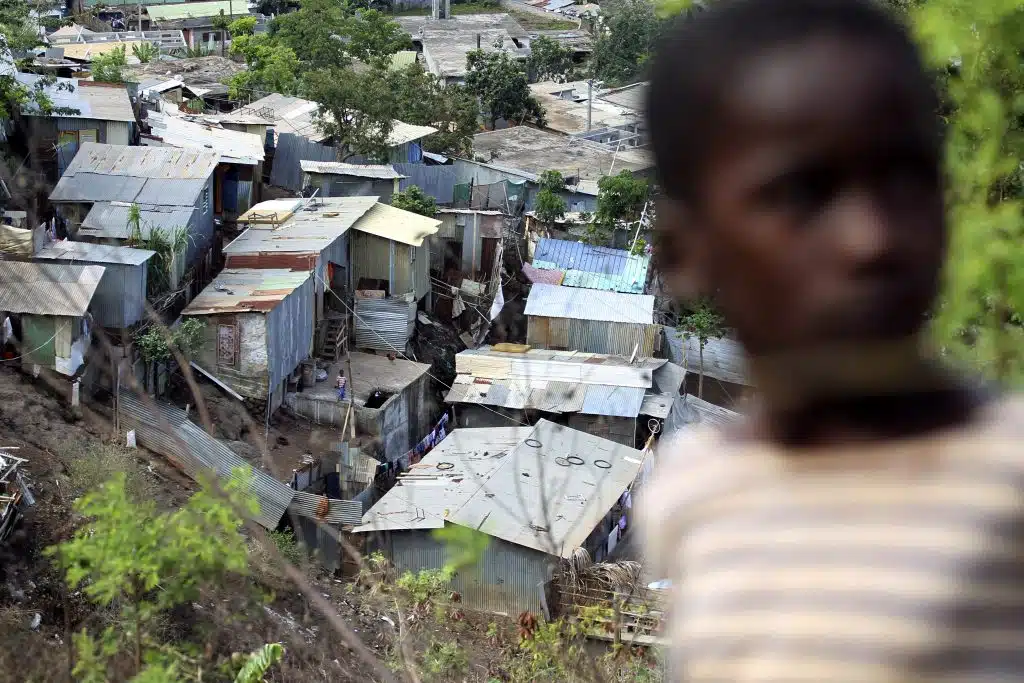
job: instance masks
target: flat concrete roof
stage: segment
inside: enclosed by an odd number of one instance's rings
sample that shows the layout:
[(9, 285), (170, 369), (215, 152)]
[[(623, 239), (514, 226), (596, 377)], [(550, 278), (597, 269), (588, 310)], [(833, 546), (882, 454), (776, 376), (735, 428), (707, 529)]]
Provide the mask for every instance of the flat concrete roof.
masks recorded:
[(348, 364), (345, 359), (328, 367), (328, 377), (325, 381), (316, 383), (314, 387), (304, 389), (299, 395), (308, 398), (322, 400), (336, 400), (335, 380), (339, 369), (343, 369), (348, 377), (348, 390), (352, 392), (357, 403), (364, 403), (375, 389), (379, 389), (391, 393), (399, 393), (429, 371), (430, 365), (396, 358), (393, 362), (385, 355), (377, 355), (358, 352), (351, 352), (351, 375), (349, 375)]

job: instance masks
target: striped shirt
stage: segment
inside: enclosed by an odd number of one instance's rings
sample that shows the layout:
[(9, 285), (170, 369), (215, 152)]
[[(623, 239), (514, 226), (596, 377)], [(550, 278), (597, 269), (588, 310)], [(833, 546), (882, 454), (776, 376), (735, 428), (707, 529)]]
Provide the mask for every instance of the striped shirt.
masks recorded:
[(914, 439), (817, 451), (791, 451), (761, 443), (734, 443), (714, 434), (692, 431), (664, 445), (672, 451), (660, 458), (663, 470), (641, 505), (649, 563), (658, 576), (674, 579), (668, 630), (673, 642), (671, 680), (699, 683), (903, 683), (1024, 681), (1024, 401), (1013, 397), (988, 406), (970, 426)]

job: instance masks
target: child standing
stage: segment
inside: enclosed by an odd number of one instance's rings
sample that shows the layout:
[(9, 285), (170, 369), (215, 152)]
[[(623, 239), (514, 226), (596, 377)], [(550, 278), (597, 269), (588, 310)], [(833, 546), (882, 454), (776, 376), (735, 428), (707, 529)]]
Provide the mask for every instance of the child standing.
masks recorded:
[(662, 446), (683, 451), (642, 500), (649, 564), (673, 583), (673, 679), (693, 682), (868, 683), (1024, 681), (1024, 407), (1018, 398), (991, 395), (939, 364), (923, 342), (922, 329), (936, 293), (947, 242), (941, 163), (943, 141), (935, 89), (905, 28), (869, 0), (720, 0), (672, 29), (655, 63), (650, 89), (650, 129), (665, 199), (659, 206), (662, 269), (687, 297), (712, 296), (748, 351), (758, 404), (743, 425), (722, 434), (695, 431)]

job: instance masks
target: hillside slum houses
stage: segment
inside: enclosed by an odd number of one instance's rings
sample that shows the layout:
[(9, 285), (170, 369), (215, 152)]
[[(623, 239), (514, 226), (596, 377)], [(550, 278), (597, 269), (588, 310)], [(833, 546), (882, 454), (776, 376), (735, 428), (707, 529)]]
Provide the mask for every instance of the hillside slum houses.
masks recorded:
[[(337, 535), (387, 556), (400, 571), (441, 568), (450, 556), (431, 531), (454, 525), (478, 530), (492, 538), (478, 570), (458, 573), (451, 582), (468, 606), (512, 615), (550, 612), (553, 573), (571, 559), (612, 560), (631, 556), (631, 506), (652, 471), (656, 441), (678, 430), (732, 423), (752, 389), (741, 347), (728, 337), (701, 343), (680, 333), (645, 244), (650, 226), (641, 219), (603, 245), (588, 244), (574, 222), (597, 210), (600, 179), (623, 172), (650, 179), (653, 165), (642, 115), (646, 83), (612, 89), (584, 82), (531, 84), (548, 113), (545, 127), (512, 125), (476, 134), (461, 156), (431, 152), (435, 127), (394, 121), (385, 159), (352, 155), (320, 127), (319, 103), (275, 92), (236, 108), (222, 81), (244, 67), (223, 57), (168, 59), (129, 65), (130, 85), (109, 86), (85, 81), (89, 56), (137, 42), (195, 47), (220, 43), (212, 16), (248, 14), (247, 6), (223, 2), (165, 3), (145, 3), (141, 31), (113, 30), (109, 36), (80, 27), (55, 32), (49, 74), (68, 67), (70, 90), (53, 89), (54, 103), (77, 108), (77, 115), (47, 116), (28, 109), (22, 122), (35, 132), (5, 128), (8, 144), (31, 137), (55, 184), (34, 210), (13, 197), (0, 225), (0, 316), (4, 354), (30, 373), (53, 373), (72, 399), (111, 400), (120, 425), (193, 476), (210, 469), (225, 477), (243, 460), (190, 419), (187, 405), (172, 405), (168, 388), (178, 360), (144, 358), (140, 337), (156, 322), (199, 330), (186, 367), (203, 383), (247, 409), (267, 431), (282, 411), (330, 432), (332, 444), (273, 473), (258, 472), (259, 524), (277, 529), (293, 511), (295, 531), (332, 571), (344, 565)], [(436, 0), (430, 17), (398, 17), (416, 49), (394, 56), (391, 68), (419, 65), (451, 84), (465, 79), (465, 55), (478, 47), (527, 58), (533, 36), (505, 13), (452, 16), (449, 4)], [(542, 173), (553, 170), (563, 175), (566, 222), (540, 222), (534, 214)], [(435, 200), (438, 212), (428, 217), (392, 206), (393, 196), (414, 186)], [(553, 34), (585, 55), (589, 34), (582, 29)], [(41, 76), (17, 73), (12, 60), (4, 67), (27, 85)]]

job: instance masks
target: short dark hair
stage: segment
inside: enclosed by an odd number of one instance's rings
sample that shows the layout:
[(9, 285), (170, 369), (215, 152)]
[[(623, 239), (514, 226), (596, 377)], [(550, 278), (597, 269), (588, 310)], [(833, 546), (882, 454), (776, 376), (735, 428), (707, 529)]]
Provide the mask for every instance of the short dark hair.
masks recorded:
[(935, 113), (936, 147), (942, 146), (935, 86), (905, 26), (894, 15), (871, 0), (719, 0), (703, 11), (698, 9), (677, 20), (662, 39), (653, 64), (648, 105), (648, 120), (662, 188), (668, 196), (694, 201), (720, 112), (722, 94), (735, 73), (753, 58), (776, 46), (800, 43), (824, 35), (857, 41), (892, 54), (892, 68), (908, 70), (920, 88), (921, 103)]

